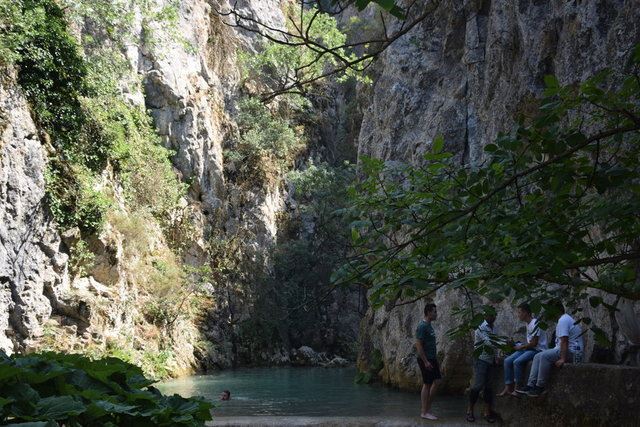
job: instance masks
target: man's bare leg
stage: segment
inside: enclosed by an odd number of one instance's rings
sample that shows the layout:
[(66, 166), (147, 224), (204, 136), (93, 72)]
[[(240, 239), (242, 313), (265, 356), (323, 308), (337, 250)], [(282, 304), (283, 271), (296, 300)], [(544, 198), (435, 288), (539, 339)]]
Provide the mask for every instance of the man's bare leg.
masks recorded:
[(436, 388), (435, 384), (423, 384), (421, 395), (422, 403), (422, 410), (421, 417), (426, 419), (433, 420), (437, 420), (438, 418), (430, 412), (432, 403)]
[(425, 415), (429, 412), (431, 403), (431, 397), (430, 393), (431, 385), (427, 384), (423, 384), (421, 394), (421, 415)]

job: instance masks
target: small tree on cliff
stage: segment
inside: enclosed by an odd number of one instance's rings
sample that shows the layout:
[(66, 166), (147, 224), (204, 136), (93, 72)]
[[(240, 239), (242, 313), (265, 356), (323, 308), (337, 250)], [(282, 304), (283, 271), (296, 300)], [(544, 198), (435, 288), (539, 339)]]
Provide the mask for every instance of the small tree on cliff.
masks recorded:
[[(445, 140), (436, 138), (420, 166), (385, 165), (382, 160), (362, 159), (363, 179), (352, 188), (353, 199), (351, 232), (356, 252), (333, 277), (336, 282), (362, 281), (369, 287), (372, 303), (379, 305), (390, 300), (408, 303), (432, 294), (439, 289), (459, 290), (469, 301), (457, 310), (463, 321), (459, 333), (480, 322), (486, 307), (473, 305), (475, 294), (495, 300), (531, 300), (535, 312), (556, 296), (573, 303), (587, 301), (594, 307), (603, 305), (614, 312), (616, 306), (605, 301), (639, 300), (640, 222), (640, 45), (632, 54), (628, 72), (613, 91), (612, 73), (604, 70), (578, 86), (561, 87), (553, 76), (546, 79), (547, 88), (537, 116), (531, 119), (522, 118), (514, 131), (485, 146), (484, 162), (478, 167), (462, 166), (444, 148)], [(606, 341), (603, 331), (592, 325), (597, 338)], [(614, 295), (614, 299), (599, 296)]]
[[(285, 22), (280, 25), (272, 23), (266, 18), (254, 15), (235, 3), (229, 7), (214, 10), (225, 25), (258, 35), (264, 43), (259, 55), (244, 55), (243, 60), (255, 71), (267, 71), (272, 74), (268, 80), (269, 88), (259, 95), (263, 102), (268, 102), (281, 95), (291, 94), (304, 95), (308, 87), (329, 77), (336, 78), (353, 77), (361, 81), (367, 80), (364, 74), (376, 58), (391, 45), (433, 14), (440, 2), (436, 0), (417, 1), (413, 0), (402, 6), (391, 0), (332, 0), (328, 2), (320, 0), (296, 0), (285, 12)], [(349, 20), (350, 24), (355, 24), (358, 28), (351, 31), (348, 38), (342, 31), (348, 26), (343, 21), (339, 27), (336, 17), (348, 10), (362, 11), (371, 4), (375, 4), (378, 9), (371, 9), (372, 15), (363, 20), (356, 16)]]

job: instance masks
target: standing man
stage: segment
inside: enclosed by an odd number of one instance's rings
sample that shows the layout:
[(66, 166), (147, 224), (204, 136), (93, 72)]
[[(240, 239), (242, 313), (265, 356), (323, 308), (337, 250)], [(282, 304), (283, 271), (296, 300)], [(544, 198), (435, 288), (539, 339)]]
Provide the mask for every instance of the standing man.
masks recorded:
[(421, 417), (430, 420), (436, 420), (439, 418), (430, 412), (432, 402), (436, 387), (435, 381), (441, 379), (441, 375), (437, 359), (436, 342), (435, 332), (431, 324), (437, 317), (436, 305), (432, 303), (427, 303), (424, 308), (424, 317), (418, 325), (416, 331), (416, 347), (418, 355), (418, 364), (422, 373), (423, 383), (421, 394)]
[(493, 411), (493, 400), (492, 377), (496, 364), (496, 331), (494, 327), (496, 316), (495, 314), (488, 314), (483, 322), (474, 333), (474, 348), (478, 351), (482, 349), (481, 355), (474, 359), (474, 383), (470, 390), (469, 397), (469, 403), (466, 420), (469, 422), (475, 422), (474, 407), (482, 390), (485, 409), (484, 416), (486, 421), (490, 423), (496, 422), (496, 417)]
[(524, 378), (523, 378), (527, 363), (533, 359), (536, 354), (547, 349), (547, 338), (546, 331), (542, 330), (538, 325), (538, 320), (532, 316), (531, 307), (526, 303), (522, 303), (517, 308), (517, 313), (519, 320), (526, 323), (526, 344), (518, 345), (514, 347), (515, 352), (504, 359), (504, 375), (505, 389), (497, 396), (505, 396), (508, 392), (513, 395), (516, 383), (520, 389), (524, 386)]
[(543, 351), (534, 356), (527, 387), (516, 391), (534, 397), (539, 396), (546, 392), (545, 387), (553, 364), (560, 369), (565, 363), (572, 363), (576, 354), (582, 353), (584, 347), (581, 328), (570, 315), (566, 314), (564, 306), (560, 301), (555, 301), (550, 304), (561, 314), (556, 327), (556, 344), (555, 348)]

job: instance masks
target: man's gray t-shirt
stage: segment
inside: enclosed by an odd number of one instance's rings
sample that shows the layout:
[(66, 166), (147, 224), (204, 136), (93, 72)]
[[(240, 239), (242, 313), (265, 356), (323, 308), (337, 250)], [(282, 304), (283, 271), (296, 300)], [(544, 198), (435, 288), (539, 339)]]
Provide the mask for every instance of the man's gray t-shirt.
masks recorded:
[(427, 359), (436, 359), (437, 356), (435, 332), (430, 322), (423, 320), (418, 324), (416, 331), (416, 338), (421, 341)]

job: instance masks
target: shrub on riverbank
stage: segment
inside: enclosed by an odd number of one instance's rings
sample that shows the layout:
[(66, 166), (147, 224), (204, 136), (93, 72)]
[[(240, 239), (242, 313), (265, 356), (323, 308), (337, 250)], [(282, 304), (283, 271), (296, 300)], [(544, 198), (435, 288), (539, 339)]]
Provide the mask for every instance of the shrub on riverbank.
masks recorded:
[(116, 358), (93, 360), (81, 355), (73, 354), (43, 353), (35, 355), (8, 357), (0, 355), (0, 423), (5, 424), (31, 426), (130, 426), (203, 426), (204, 422), (211, 419), (211, 404), (196, 398), (183, 398), (178, 395), (166, 396), (150, 385), (154, 382), (145, 378), (140, 368)]

